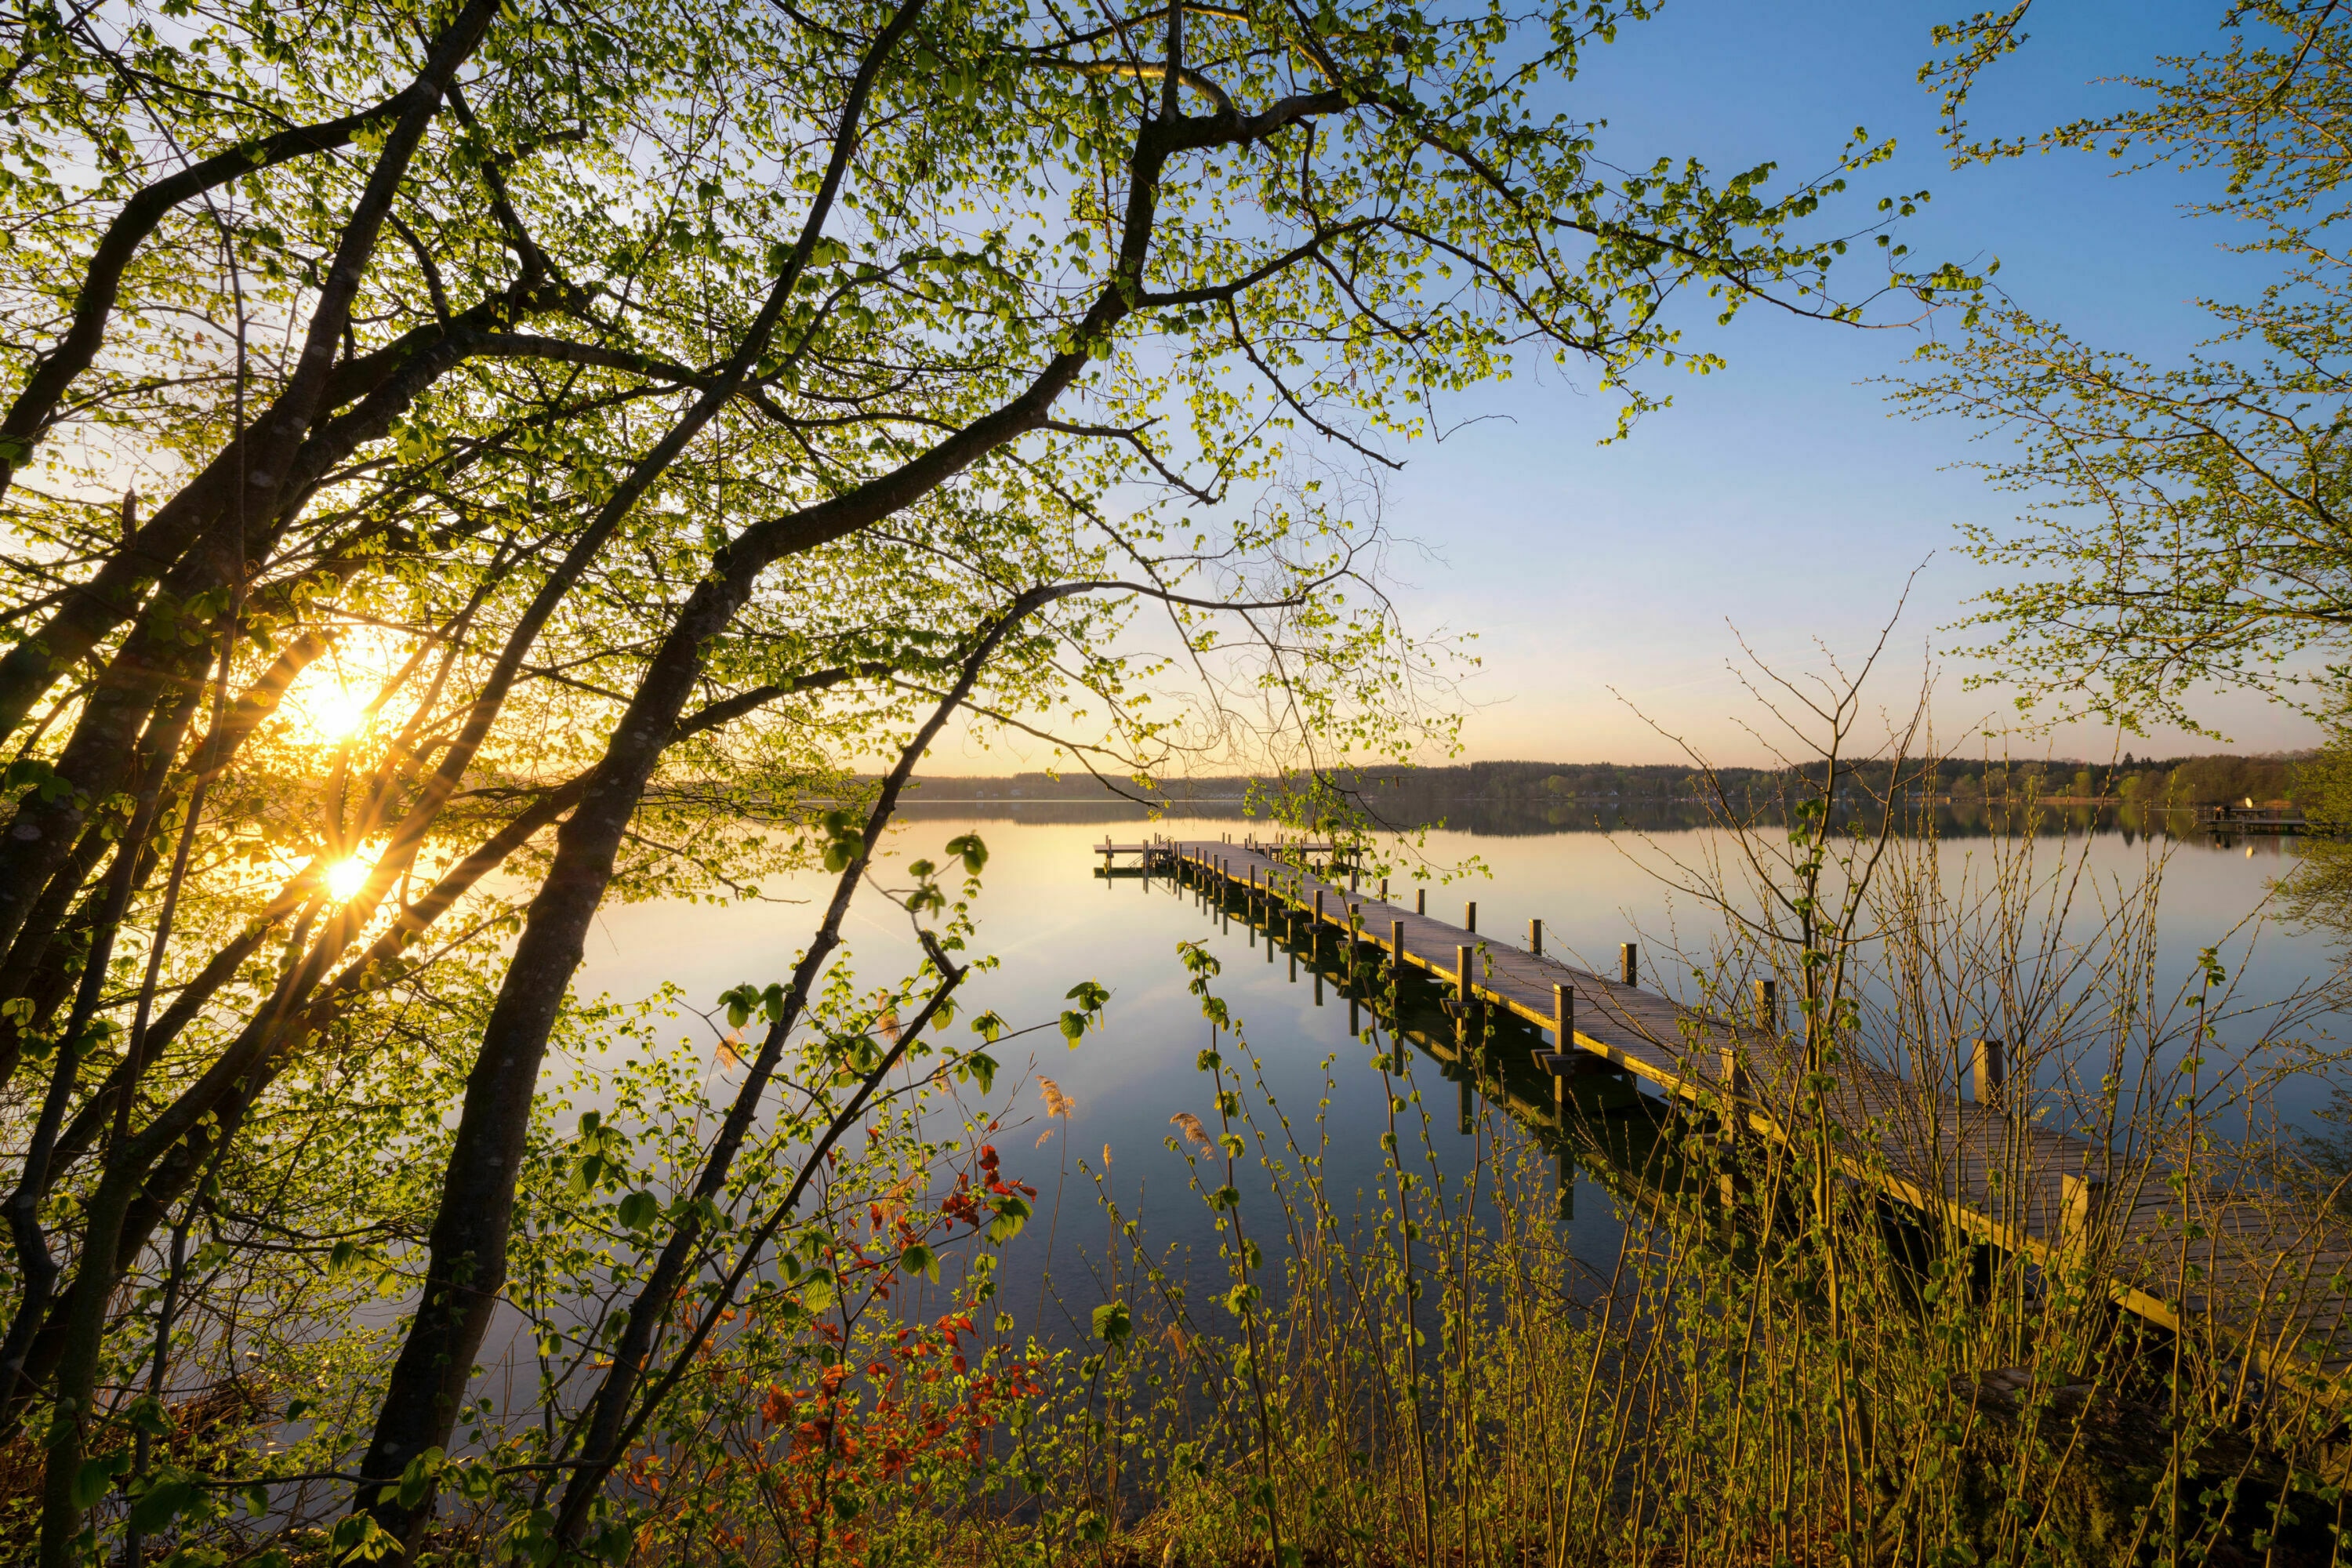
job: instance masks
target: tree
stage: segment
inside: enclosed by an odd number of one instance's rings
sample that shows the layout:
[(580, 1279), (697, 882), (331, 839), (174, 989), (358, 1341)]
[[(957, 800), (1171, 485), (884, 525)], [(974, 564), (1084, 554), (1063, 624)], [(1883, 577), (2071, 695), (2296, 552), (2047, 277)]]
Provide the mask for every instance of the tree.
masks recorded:
[[(1611, 9), (1178, 5), (1131, 11), (909, 0), (814, 6), (331, 4), (286, 10), (164, 1), (9, 16), (0, 454), (13, 647), (0, 666), (12, 814), (0, 845), (0, 1044), (16, 1165), (0, 1415), (45, 1433), (41, 1562), (76, 1558), (99, 1479), (151, 1484), (131, 1379), (161, 1397), (191, 1227), (301, 1313), (325, 1300), (277, 1260), (368, 1243), (406, 1311), (377, 1397), (318, 1439), (322, 1461), (356, 1473), (337, 1549), (414, 1552), (431, 1521), (489, 1315), (522, 1257), (613, 1217), (541, 1192), (550, 1043), (617, 1025), (569, 998), (588, 922), (606, 898), (740, 890), (774, 865), (822, 859), (839, 887), (789, 976), (747, 993), (766, 1026), (713, 1131), (667, 1145), (681, 1201), (615, 1207), (633, 1298), (568, 1349), (520, 1468), (563, 1551), (597, 1531), (615, 1470), (770, 1250), (823, 1223), (800, 1208), (824, 1157), (871, 1115), (986, 1069), (982, 1047), (938, 1048), (970, 935), (938, 868), (893, 890), (931, 956), (880, 1001), (854, 1005), (828, 955), (909, 770), (957, 713), (1061, 742), (1093, 766), (1139, 776), (1248, 722), (1325, 762), (1410, 744), (1421, 664), (1377, 592), (1378, 529), (1329, 465), (1390, 465), (1454, 392), (1535, 353), (1596, 368), (1629, 420), (1655, 406), (1637, 367), (1708, 363), (1679, 344), (1683, 298), (1722, 318), (1754, 300), (1835, 321), (1857, 317), (1825, 278), (1853, 236), (1797, 232), (1879, 150), (1856, 142), (1829, 179), (1768, 193), (1773, 169), (1602, 162), (1596, 125), (1540, 109), (1622, 18)], [(565, 1163), (602, 1192), (619, 1133), (585, 1125)], [(337, 1169), (397, 1148), (429, 1178), (351, 1186)], [(1152, 709), (1155, 677), (1192, 671), (1190, 715)]]
[(2335, 680), (2352, 625), (2352, 532), (2346, 524), (2346, 329), (2352, 324), (2352, 282), (2339, 230), (2347, 163), (2337, 132), (2352, 104), (2352, 16), (2319, 0), (2260, 0), (2220, 8), (2223, 45), (2202, 55), (2162, 59), (2158, 75), (2124, 79), (2143, 94), (2136, 106), (2019, 139), (1975, 139), (1964, 116), (1979, 74), (2022, 44), (2030, 0), (1937, 31), (1949, 52), (1921, 73), (1944, 93), (1948, 143), (1957, 165), (2060, 151), (2102, 152), (2133, 174), (2165, 168), (2219, 176), (2222, 189), (2185, 209), (2239, 226), (2221, 244), (2274, 262), (2276, 277), (2254, 301), (2204, 300), (2214, 334), (2186, 354), (2091, 344), (2013, 300), (1983, 301), (1960, 336), (1922, 348), (1922, 371), (1896, 398), (1914, 411), (1974, 419), (2016, 449), (1981, 465), (1993, 484), (2029, 498), (2018, 529), (1971, 528), (1976, 557), (2016, 574), (1971, 620), (1990, 639), (1977, 648), (2027, 708), (2045, 700), (2109, 719), (2136, 733), (2156, 721), (2199, 728), (2191, 697), (2209, 683), (2295, 697), (2318, 659)]

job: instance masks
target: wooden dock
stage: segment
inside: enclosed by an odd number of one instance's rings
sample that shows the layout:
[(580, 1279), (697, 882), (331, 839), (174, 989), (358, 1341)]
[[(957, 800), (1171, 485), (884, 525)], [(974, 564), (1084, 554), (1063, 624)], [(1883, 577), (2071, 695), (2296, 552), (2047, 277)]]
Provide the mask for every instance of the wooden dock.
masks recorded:
[[(1869, 1062), (1840, 1062), (1826, 1099), (1843, 1174), (1971, 1238), (2056, 1268), (2092, 1268), (2119, 1307), (2171, 1330), (2220, 1329), (2266, 1373), (2318, 1376), (2343, 1392), (2352, 1363), (2352, 1227), (2315, 1211), (2214, 1190), (2189, 1190), (2164, 1169), (2118, 1171), (2100, 1146), (2005, 1111), (1998, 1048), (1978, 1055), (1975, 1101), (1943, 1094)], [(1610, 977), (1544, 954), (1539, 924), (1523, 946), (1476, 931), (1475, 904), (1459, 926), (1428, 915), (1418, 893), (1410, 906), (1311, 873), (1296, 846), (1157, 841), (1139, 847), (1147, 874), (1163, 868), (1248, 906), (1264, 922), (1336, 931), (1383, 962), (1401, 962), (1451, 986), (1461, 1003), (1502, 1009), (1551, 1034), (1537, 1063), (1559, 1078), (1607, 1064), (1654, 1085), (1667, 1097), (1721, 1114), (1739, 1134), (1783, 1142), (1804, 1134), (1802, 1042), (1755, 1017), (1736, 1021), (1692, 1010), (1640, 985), (1631, 944)]]

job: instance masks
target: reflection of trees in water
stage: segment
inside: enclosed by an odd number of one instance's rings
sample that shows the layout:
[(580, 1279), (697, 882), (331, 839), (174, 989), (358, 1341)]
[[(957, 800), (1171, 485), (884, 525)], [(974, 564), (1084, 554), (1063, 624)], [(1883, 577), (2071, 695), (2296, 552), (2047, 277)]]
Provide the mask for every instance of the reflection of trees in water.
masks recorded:
[[(1401, 830), (1440, 828), (1484, 837), (1524, 837), (1571, 832), (1653, 831), (1707, 828), (1715, 825), (1704, 806), (1695, 802), (1617, 804), (1570, 800), (1542, 802), (1462, 799), (1423, 811), (1383, 815), (1380, 826)], [(1969, 838), (2028, 832), (2045, 837), (2094, 831), (2122, 833), (2127, 842), (2143, 836), (2203, 839), (2211, 836), (2194, 812), (2144, 805), (2012, 807), (1998, 803), (1966, 802), (1923, 807), (1913, 829), (1946, 837)], [(1237, 797), (1171, 802), (1160, 813), (1139, 804), (1111, 799), (961, 800), (942, 798), (902, 803), (898, 815), (905, 820), (1007, 821), (1043, 825), (1133, 824), (1139, 837), (1162, 817), (1233, 822), (1271, 830), (1265, 812), (1253, 812)]]

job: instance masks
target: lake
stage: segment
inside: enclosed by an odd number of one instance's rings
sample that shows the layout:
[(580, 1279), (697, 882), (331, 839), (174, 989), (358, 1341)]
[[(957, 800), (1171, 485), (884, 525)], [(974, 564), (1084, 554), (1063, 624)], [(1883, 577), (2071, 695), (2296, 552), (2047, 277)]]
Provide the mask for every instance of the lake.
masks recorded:
[[(1179, 1157), (1167, 1149), (1173, 1116), (1189, 1111), (1215, 1125), (1209, 1088), (1194, 1061), (1210, 1035), (1178, 956), (1179, 942), (1202, 942), (1223, 967), (1214, 985), (1238, 1016), (1270, 1093), (1304, 1142), (1328, 1132), (1324, 1183), (1341, 1214), (1379, 1179), (1385, 1099), (1378, 1049), (1350, 1034), (1349, 1002), (1312, 967), (1164, 878), (1100, 877), (1102, 839), (1238, 837), (1262, 826), (1241, 816), (1149, 821), (1138, 810), (923, 802), (889, 833), (886, 858), (937, 858), (950, 837), (976, 831), (990, 847), (975, 950), (1000, 955), (1003, 967), (971, 982), (965, 1015), (992, 1007), (1015, 1027), (1054, 1019), (1074, 983), (1096, 979), (1111, 991), (1103, 1028), (1070, 1050), (1050, 1028), (998, 1052), (1005, 1169), (1040, 1188), (1037, 1218), (1005, 1258), (1008, 1303), (1027, 1321), (1084, 1323), (1107, 1234), (1090, 1171), (1144, 1226), (1151, 1251), (1189, 1250), (1196, 1262), (1213, 1259), (1213, 1229)], [(1547, 950), (1613, 971), (1619, 943), (1636, 940), (1650, 955), (1643, 984), (1675, 989), (1654, 957), (1671, 944), (1703, 951), (1720, 918), (1670, 893), (1652, 869), (1668, 857), (1691, 864), (1719, 842), (1707, 829), (1667, 824), (1643, 831), (1433, 831), (1423, 847), (1432, 914), (1459, 922), (1464, 900), (1478, 900), (1478, 930), (1498, 941), (1522, 941), (1529, 919), (1544, 921)], [(2167, 856), (2155, 965), (2163, 984), (2184, 983), (2211, 945), (2251, 997), (2282, 996), (2334, 964), (2325, 942), (2249, 919), (2296, 852), (2292, 838), (2167, 837), (2081, 824), (2038, 847), (2047, 861), (2071, 848), (2094, 887), (2128, 887), (2158, 855)], [(698, 1007), (744, 981), (762, 985), (786, 975), (833, 879), (818, 873), (772, 879), (765, 902), (726, 905), (654, 903), (606, 909), (593, 933), (577, 992), (634, 1000), (671, 981)], [(1478, 1089), (1424, 1051), (1410, 1049), (1406, 1075), (1431, 1113), (1432, 1157), (1442, 1171), (1467, 1164), (1466, 1113), (1494, 1131)], [(916, 962), (902, 914), (866, 893), (849, 917), (844, 956), (870, 985), (894, 980)], [(1567, 1239), (1576, 1254), (1604, 1273), (1622, 1235), (1612, 1196), (1587, 1174), (1573, 1177)], [(2325, 1083), (2293, 1087), (2284, 1108), (2300, 1118), (2325, 1102)], [(1047, 1117), (1039, 1079), (1050, 1077), (1073, 1103), (1065, 1119)], [(1271, 1219), (1264, 1193), (1245, 1193), (1244, 1218)], [(1961, 836), (1946, 846), (1957, 863), (1984, 851)], [(2252, 1015), (2229, 1025), (2242, 1044), (2261, 1029)]]

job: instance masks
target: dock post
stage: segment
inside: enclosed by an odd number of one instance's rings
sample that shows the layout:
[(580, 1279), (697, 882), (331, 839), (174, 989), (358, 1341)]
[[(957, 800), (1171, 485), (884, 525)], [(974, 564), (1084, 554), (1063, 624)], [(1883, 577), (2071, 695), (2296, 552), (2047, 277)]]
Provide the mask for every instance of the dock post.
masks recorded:
[(1777, 999), (1777, 981), (1771, 978), (1762, 978), (1755, 982), (1758, 1027), (1777, 1035), (1780, 1027), (1780, 1016)]
[(1351, 902), (1347, 905), (1347, 967), (1351, 991), (1357, 983), (1362, 929), (1360, 903)]
[(1477, 928), (1476, 918), (1478, 906), (1475, 900), (1465, 902), (1465, 931), (1475, 935)]
[(1401, 981), (1406, 966), (1406, 952), (1402, 920), (1394, 918), (1391, 923), (1391, 949), (1395, 973)]
[(1359, 890), (1359, 869), (1351, 861), (1349, 871), (1349, 892), (1353, 893)]
[(1553, 1027), (1556, 1038), (1557, 1059), (1552, 1064), (1553, 1097), (1556, 1110), (1564, 1114), (1571, 1098), (1570, 1084), (1573, 1065), (1572, 1055), (1577, 1048), (1574, 1042), (1574, 993), (1571, 985), (1557, 982), (1553, 987)]
[(1530, 920), (1528, 930), (1528, 942), (1530, 953), (1540, 957), (1543, 950), (1543, 923), (1540, 918)]
[(2062, 1173), (2060, 1180), (2060, 1248), (2070, 1258), (2080, 1262), (2087, 1258), (2104, 1215), (2107, 1184), (2104, 1175)]
[(1426, 888), (1417, 889), (1417, 895), (1416, 914), (1426, 916)]
[(1638, 956), (1637, 944), (1631, 942), (1621, 943), (1621, 980), (1622, 984), (1631, 987), (1638, 985)]
[(1457, 1041), (1467, 1040), (1473, 994), (1473, 948), (1465, 944), (1456, 944), (1456, 999), (1459, 1011), (1456, 1020)]
[(2005, 1062), (2002, 1040), (1980, 1037), (1973, 1040), (1971, 1055), (1974, 1098), (1977, 1103), (1985, 1106), (1997, 1105), (2000, 1100), (2005, 1079)]
[(1386, 902), (1389, 897), (1389, 879), (1384, 877), (1381, 880), (1379, 894), (1380, 901)]
[(1318, 888), (1314, 896), (1314, 924), (1310, 934), (1319, 942), (1320, 929), (1324, 917), (1324, 901), (1325, 890)]

